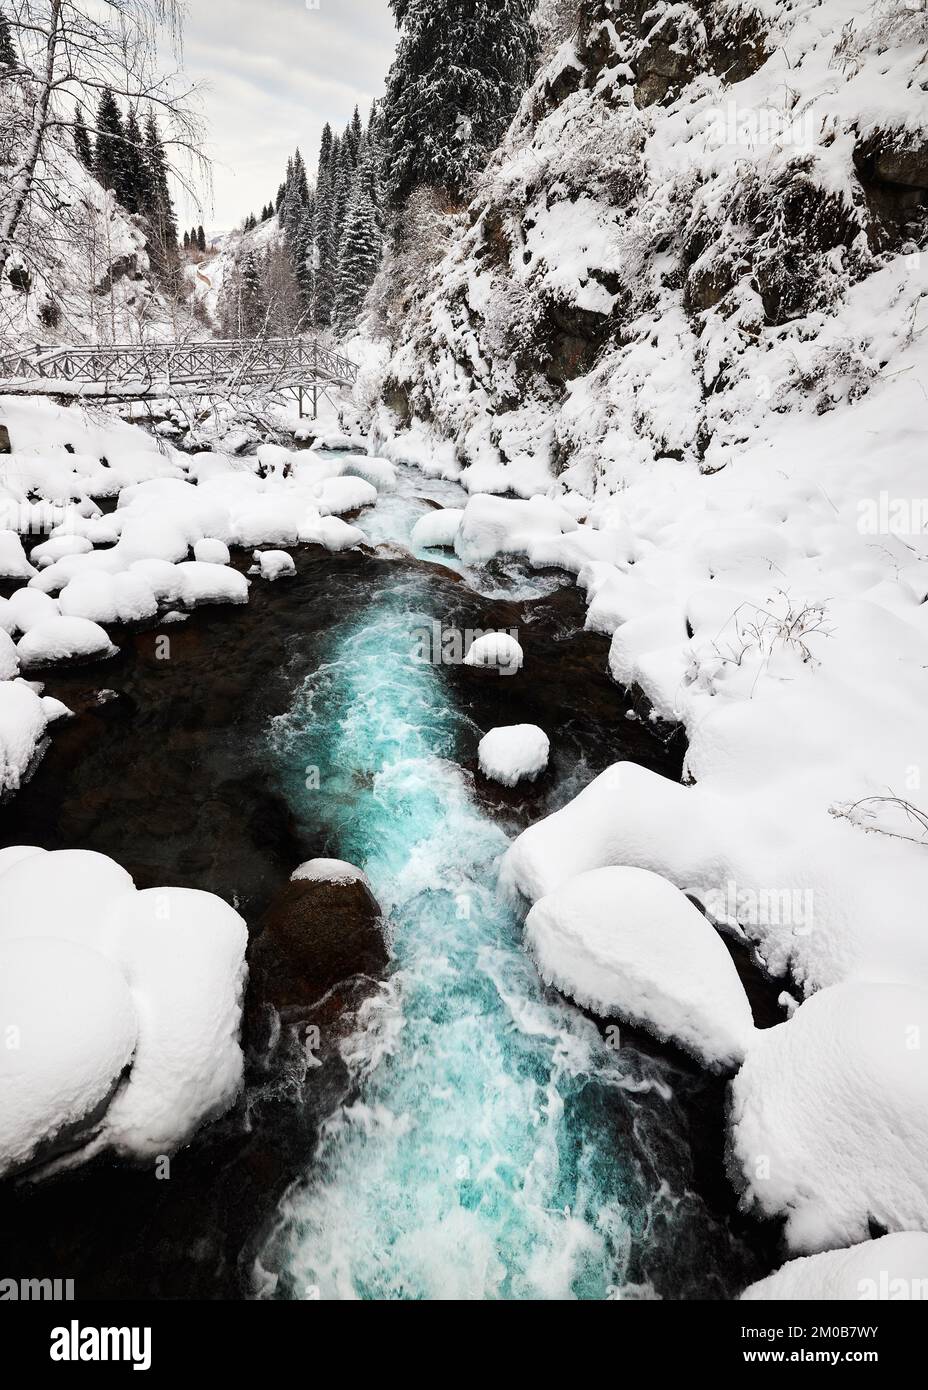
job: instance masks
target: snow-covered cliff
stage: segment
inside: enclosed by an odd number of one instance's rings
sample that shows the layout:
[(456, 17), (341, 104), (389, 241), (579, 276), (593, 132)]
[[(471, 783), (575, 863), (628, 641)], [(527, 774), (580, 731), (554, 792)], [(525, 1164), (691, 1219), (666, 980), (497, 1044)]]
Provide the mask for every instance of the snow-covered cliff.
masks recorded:
[[(383, 433), (411, 424), (453, 442), (471, 489), (541, 491), (553, 474), (586, 493), (619, 487), (660, 458), (689, 462), (707, 471), (722, 468), (787, 412), (821, 413), (860, 396), (893, 366), (910, 335), (926, 279), (916, 251), (924, 233), (928, 162), (928, 65), (925, 61), (928, 15), (917, 0), (759, 0), (755, 3), (583, 0), (577, 28), (540, 73), (500, 150), (491, 162), (448, 252), (416, 306), (387, 375)], [(854, 285), (880, 275), (878, 319), (852, 292)]]

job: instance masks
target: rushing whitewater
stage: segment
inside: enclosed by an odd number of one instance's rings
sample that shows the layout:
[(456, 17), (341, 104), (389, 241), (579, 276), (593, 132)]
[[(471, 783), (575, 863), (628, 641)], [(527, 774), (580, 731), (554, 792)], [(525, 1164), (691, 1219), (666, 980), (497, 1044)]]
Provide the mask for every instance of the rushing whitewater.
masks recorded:
[[(546, 991), (522, 946), (520, 915), (496, 890), (496, 868), (508, 839), (475, 801), (468, 776), (456, 762), (467, 721), (452, 706), (442, 669), (414, 660), (412, 632), (430, 621), (427, 572), (381, 591), (361, 616), (331, 630), (329, 651), (272, 737), (289, 794), (330, 831), (330, 851), (364, 869), (388, 919), (394, 972), (347, 1051), (358, 1080), (358, 1098), (329, 1117), (303, 1183), (287, 1197), (261, 1264), (278, 1272), (277, 1296), (332, 1299), (563, 1299), (678, 1295), (694, 1272), (684, 1269), (687, 1245), (706, 1244), (714, 1219), (681, 1179), (681, 1125), (675, 1090), (695, 1084), (669, 1062), (645, 1057)], [(451, 504), (448, 487), (404, 480), (361, 524), (375, 539), (407, 544), (425, 489)], [(703, 1296), (726, 1290), (702, 1265)], [(731, 1252), (727, 1233), (715, 1236)]]

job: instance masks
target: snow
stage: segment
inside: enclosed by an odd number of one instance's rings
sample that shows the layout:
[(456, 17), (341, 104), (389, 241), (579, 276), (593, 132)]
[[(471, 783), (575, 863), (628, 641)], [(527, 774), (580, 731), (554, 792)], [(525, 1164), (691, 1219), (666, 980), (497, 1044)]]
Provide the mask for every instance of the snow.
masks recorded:
[(395, 465), (387, 459), (367, 456), (353, 455), (344, 461), (343, 476), (357, 477), (368, 482), (379, 492), (390, 492), (396, 487), (397, 473)]
[(481, 739), (478, 750), (479, 768), (484, 775), (506, 786), (513, 787), (521, 780), (534, 780), (547, 768), (550, 749), (548, 737), (537, 725), (524, 724), (498, 727), (491, 730)]
[(34, 568), (30, 563), (25, 553), (19, 536), (11, 531), (0, 530), (0, 578), (16, 578), (29, 579), (34, 573)]
[(849, 1248), (824, 1252), (790, 1261), (769, 1276), (749, 1286), (741, 1295), (743, 1301), (794, 1300), (805, 1301), (849, 1301), (928, 1300), (928, 1233), (906, 1232), (887, 1235)]
[(94, 622), (82, 617), (69, 617), (61, 616), (40, 622), (30, 628), (18, 643), (17, 649), (21, 665), (28, 668), (51, 665), (65, 661), (107, 659), (117, 654), (118, 648), (112, 644), (104, 629)]
[(0, 682), (0, 794), (19, 789), (45, 734), (49, 719), (41, 697), (23, 681), (5, 679)]
[(125, 624), (144, 621), (155, 616), (158, 611), (158, 601), (151, 586), (138, 573), (124, 573), (113, 575), (103, 573), (76, 575), (60, 592), (58, 600), (62, 616), (84, 618), (99, 624)]
[[(94, 1121), (66, 1163), (81, 1162), (105, 1150), (134, 1159), (148, 1159), (177, 1150), (203, 1124), (233, 1104), (242, 1082), (242, 1052), (238, 1041), (247, 939), (246, 925), (233, 909), (211, 894), (176, 887), (136, 891), (129, 874), (107, 857), (84, 851), (45, 851), (22, 846), (0, 852), (0, 1015), (22, 1028), (22, 1066), (0, 1060), (0, 1172), (19, 1167), (75, 1121)], [(112, 1084), (131, 1062), (117, 1089)], [(104, 1115), (92, 1113), (108, 1100)]]
[(245, 576), (225, 565), (193, 561), (187, 561), (176, 566), (182, 586), (181, 591), (184, 602), (191, 606), (208, 603), (244, 604), (248, 602), (248, 588), (249, 582)]
[(91, 541), (86, 536), (64, 534), (44, 542), (34, 547), (31, 556), (31, 561), (40, 569), (45, 568), (59, 559), (69, 555), (89, 553), (93, 548)]
[(544, 979), (605, 1018), (618, 1017), (675, 1043), (714, 1070), (732, 1070), (741, 1063), (754, 1032), (750, 1006), (731, 958), (714, 928), (682, 893), (661, 876), (636, 868), (611, 866), (579, 875), (533, 905), (526, 922), (526, 936)]
[(11, 631), (27, 632), (30, 628), (59, 616), (59, 607), (56, 601), (47, 595), (31, 588), (24, 588), (15, 591), (5, 608), (6, 624)]
[(471, 645), (463, 659), (466, 666), (498, 669), (502, 675), (514, 675), (522, 668), (524, 657), (523, 651), (518, 641), (510, 634), (503, 632), (490, 632), (478, 637)]
[(194, 544), (194, 560), (201, 562), (219, 564), (229, 564), (231, 556), (228, 546), (222, 541), (212, 538), (203, 537)]
[(0, 1052), (0, 1174), (23, 1169), (58, 1136), (66, 1143), (68, 1128), (89, 1120), (106, 1101), (133, 1055), (139, 1028), (127, 981), (117, 965), (95, 950), (69, 941), (44, 937), (0, 939), (0, 1028), (7, 1042)]
[(444, 508), (431, 511), (420, 517), (414, 525), (411, 538), (414, 547), (422, 549), (444, 547), (453, 548), (464, 513), (463, 509), (451, 508)]
[(346, 861), (329, 858), (315, 858), (300, 865), (291, 875), (291, 881), (300, 881), (334, 883), (348, 883), (360, 881), (369, 887), (369, 882), (363, 871)]
[(745, 1189), (744, 1201), (766, 1216), (785, 1216), (785, 1235), (790, 1251), (810, 1253), (865, 1241), (873, 1224), (891, 1233), (928, 1229), (928, 1173), (923, 1162), (928, 1138), (928, 1063), (923, 1042), (928, 1026), (928, 990), (901, 983), (850, 981), (812, 994), (786, 1023), (758, 1034), (732, 1086), (731, 1140), (733, 1169)]
[(0, 681), (5, 681), (15, 678), (19, 673), (19, 660), (15, 644), (12, 639), (4, 629), (0, 628)]
[(282, 577), (290, 577), (295, 576), (297, 572), (295, 563), (291, 555), (281, 550), (270, 550), (268, 551), (255, 551), (253, 556), (255, 563), (249, 572), (272, 582)]
[(362, 530), (334, 516), (317, 516), (307, 516), (301, 526), (298, 540), (302, 543), (313, 543), (323, 546), (331, 552), (336, 553), (367, 542), (367, 537)]
[(530, 559), (534, 544), (576, 530), (577, 522), (567, 511), (541, 496), (522, 502), (479, 494), (468, 501), (454, 541), (455, 549), (463, 562), (474, 565), (483, 564), (501, 554), (528, 554)]

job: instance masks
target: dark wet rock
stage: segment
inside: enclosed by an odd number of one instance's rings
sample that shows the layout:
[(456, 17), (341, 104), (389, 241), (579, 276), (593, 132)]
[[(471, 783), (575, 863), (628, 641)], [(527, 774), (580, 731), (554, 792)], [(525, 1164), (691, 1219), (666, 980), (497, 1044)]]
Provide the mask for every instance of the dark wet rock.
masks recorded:
[(0, 424), (0, 455), (7, 455), (11, 453), (12, 449), (10, 437), (7, 425)]
[(354, 880), (331, 882), (293, 878), (276, 895), (259, 925), (249, 953), (250, 980), (247, 1006), (251, 1013), (271, 1007), (283, 1016), (302, 1015), (322, 1000), (333, 988), (355, 975), (381, 976), (387, 965), (381, 910), (362, 876)]

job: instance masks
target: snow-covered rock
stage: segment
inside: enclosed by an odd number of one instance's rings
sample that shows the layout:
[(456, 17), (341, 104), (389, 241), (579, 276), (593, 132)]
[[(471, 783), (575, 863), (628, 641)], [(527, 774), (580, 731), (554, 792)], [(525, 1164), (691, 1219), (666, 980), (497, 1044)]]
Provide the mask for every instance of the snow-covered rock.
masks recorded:
[(583, 873), (534, 905), (526, 921), (526, 937), (545, 980), (604, 1017), (618, 1017), (674, 1043), (714, 1070), (734, 1069), (742, 1060), (754, 1034), (751, 1010), (733, 962), (716, 931), (680, 891), (658, 875), (637, 868), (611, 867)]
[(414, 546), (420, 548), (453, 548), (464, 513), (462, 508), (445, 508), (430, 511), (418, 519), (413, 528), (411, 539)]
[(23, 1169), (57, 1139), (64, 1151), (93, 1135), (103, 1109), (134, 1053), (138, 1034), (138, 1020), (127, 980), (117, 964), (96, 950), (48, 935), (0, 940), (0, 1029), (6, 1041), (0, 1051), (0, 1174)]
[(181, 594), (185, 603), (191, 606), (208, 603), (244, 604), (248, 602), (248, 590), (249, 582), (246, 577), (229, 566), (188, 560), (176, 566), (180, 576), (182, 587)]
[(247, 935), (244, 922), (232, 908), (211, 894), (172, 888), (137, 891), (128, 873), (106, 857), (83, 851), (46, 851), (23, 846), (0, 852), (0, 1021), (20, 1028), (23, 1042), (18, 1059), (0, 1058), (0, 1173), (56, 1157), (55, 1142), (70, 1164), (106, 1149), (138, 1160), (171, 1153), (234, 1100), (242, 1080), (242, 1055), (238, 1039)]
[(0, 578), (18, 578), (26, 580), (35, 575), (35, 570), (26, 555), (19, 536), (14, 531), (0, 530)]
[(304, 518), (299, 531), (299, 542), (306, 544), (318, 544), (335, 553), (366, 543), (367, 537), (363, 531), (335, 516), (324, 516), (309, 514)]
[(928, 1235), (924, 1231), (891, 1234), (845, 1249), (827, 1251), (790, 1261), (769, 1276), (749, 1286), (741, 1295), (743, 1301), (793, 1300), (806, 1301), (928, 1301)]
[(377, 489), (373, 484), (360, 477), (345, 475), (328, 478), (314, 488), (315, 505), (322, 516), (341, 514), (357, 511), (375, 504), (377, 499)]
[(113, 575), (103, 573), (76, 575), (60, 592), (58, 602), (62, 616), (84, 618), (99, 624), (125, 624), (144, 621), (155, 616), (158, 610), (158, 601), (150, 584), (139, 573), (121, 573)]
[(60, 616), (32, 625), (18, 643), (17, 650), (22, 667), (32, 669), (65, 661), (109, 659), (119, 650), (110, 640), (103, 628), (96, 623), (85, 618)]
[(291, 881), (298, 881), (333, 883), (344, 883), (361, 882), (370, 888), (369, 881), (363, 871), (346, 861), (328, 858), (318, 858), (303, 862), (291, 875)]
[(18, 790), (33, 761), (40, 743), (45, 734), (49, 719), (41, 697), (24, 681), (7, 679), (0, 682), (0, 793)]
[(5, 681), (15, 678), (19, 673), (19, 659), (14, 641), (4, 628), (0, 628), (0, 681)]
[(787, 1022), (757, 1035), (732, 1086), (732, 1162), (745, 1188), (745, 1200), (765, 1215), (786, 1217), (785, 1234), (790, 1250), (805, 1253), (854, 1244), (867, 1238), (872, 1222), (889, 1232), (928, 1230), (928, 1171), (923, 1160), (928, 1140), (928, 991), (903, 984), (853, 981), (825, 989), (807, 999)]
[(343, 469), (343, 476), (360, 478), (371, 484), (379, 492), (389, 492), (395, 488), (397, 479), (396, 466), (387, 459), (358, 455), (354, 455), (345, 461)]
[(59, 605), (55, 599), (31, 587), (24, 587), (14, 592), (5, 608), (7, 630), (25, 633), (32, 627), (59, 616)]
[(523, 501), (478, 494), (468, 501), (454, 539), (454, 547), (461, 559), (470, 564), (484, 564), (498, 555), (527, 555), (532, 561), (535, 545), (577, 530), (577, 523), (567, 510), (539, 495)]
[(49, 539), (33, 548), (30, 559), (40, 570), (69, 555), (89, 553), (93, 548), (92, 542), (84, 535), (72, 534), (64, 534)]
[(524, 659), (522, 647), (512, 634), (501, 632), (490, 632), (477, 637), (471, 645), (464, 657), (464, 664), (471, 667), (496, 669), (503, 675), (514, 675), (521, 669)]
[(223, 541), (204, 537), (196, 542), (194, 546), (194, 559), (200, 562), (226, 565), (230, 563), (230, 552), (228, 547)]
[(277, 550), (255, 551), (253, 556), (255, 563), (248, 573), (258, 575), (271, 583), (282, 577), (290, 577), (295, 576), (297, 572), (295, 563), (291, 555), (284, 551)]
[(534, 780), (547, 768), (551, 745), (547, 736), (538, 726), (525, 724), (498, 727), (491, 730), (481, 739), (478, 750), (479, 768), (485, 776), (511, 788), (522, 780)]

